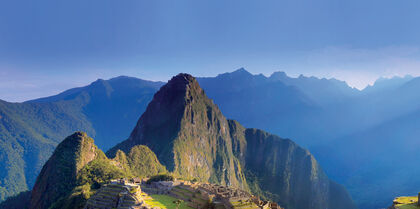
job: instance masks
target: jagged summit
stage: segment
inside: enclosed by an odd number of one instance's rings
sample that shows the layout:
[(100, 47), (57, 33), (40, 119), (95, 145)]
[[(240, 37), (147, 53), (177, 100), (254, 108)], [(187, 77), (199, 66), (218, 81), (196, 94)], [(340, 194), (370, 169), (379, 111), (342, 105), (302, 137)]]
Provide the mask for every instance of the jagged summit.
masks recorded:
[(237, 158), (233, 155), (232, 146), (232, 139), (230, 135), (228, 122), (219, 109), (206, 95), (199, 85), (195, 78), (187, 74), (179, 74), (173, 78), (157, 92), (144, 113), (140, 118), (136, 126), (128, 139), (115, 147), (108, 152), (108, 156), (114, 156), (117, 150), (120, 149), (126, 152), (132, 147), (136, 145), (146, 145), (155, 152), (158, 158), (169, 170), (184, 176), (226, 185), (230, 185), (242, 188), (246, 188), (246, 183)]

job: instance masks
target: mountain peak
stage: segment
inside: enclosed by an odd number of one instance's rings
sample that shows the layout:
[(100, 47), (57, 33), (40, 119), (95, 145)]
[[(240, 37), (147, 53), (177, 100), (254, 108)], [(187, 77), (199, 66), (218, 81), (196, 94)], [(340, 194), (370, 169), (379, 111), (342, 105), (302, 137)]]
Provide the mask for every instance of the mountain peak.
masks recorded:
[(245, 74), (252, 74), (246, 70), (246, 69), (242, 67), (232, 72), (233, 73), (240, 74), (238, 73)]
[(217, 77), (229, 78), (230, 79), (235, 77), (244, 78), (252, 78), (253, 76), (252, 74), (243, 68), (240, 68), (232, 72), (223, 73), (218, 75)]
[(289, 78), (287, 74), (283, 71), (276, 71), (278, 72), (273, 72), (270, 76), (269, 78), (271, 79), (282, 80), (286, 78)]
[(181, 73), (173, 77), (168, 81), (168, 85), (170, 85), (172, 87), (174, 85), (179, 87), (186, 86), (194, 84), (198, 84), (196, 80), (192, 75), (185, 73)]
[[(230, 185), (246, 189), (247, 185), (242, 172), (238, 170), (240, 167), (238, 159), (233, 156), (232, 145), (232, 139), (230, 135), (228, 122), (219, 109), (206, 95), (199, 85), (195, 78), (187, 74), (179, 74), (170, 80), (157, 92), (138, 122), (128, 139), (115, 147), (108, 152), (109, 156), (113, 157), (118, 149), (127, 152), (133, 147), (137, 145), (147, 145), (157, 156), (159, 161), (166, 166), (169, 171), (188, 178), (196, 178), (205, 182), (209, 181), (226, 185)], [(229, 168), (227, 171), (221, 168)]]

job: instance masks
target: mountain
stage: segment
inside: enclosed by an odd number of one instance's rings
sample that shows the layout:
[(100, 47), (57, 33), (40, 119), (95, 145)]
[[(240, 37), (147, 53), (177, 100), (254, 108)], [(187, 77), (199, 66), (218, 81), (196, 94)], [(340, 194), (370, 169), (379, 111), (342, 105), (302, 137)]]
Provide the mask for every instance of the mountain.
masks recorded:
[(328, 179), (328, 178), (313, 156), (306, 150), (300, 147), (290, 140), (281, 138), (257, 129), (245, 129), (246, 147), (246, 152), (242, 153), (245, 157), (244, 167), (245, 167), (247, 179), (250, 183), (251, 187), (260, 195), (276, 201), (286, 208), (356, 208), (344, 187)]
[[(0, 133), (2, 144), (0, 144), (1, 163), (5, 169), (0, 174), (0, 200), (17, 193), (32, 188), (37, 175), (57, 144), (64, 138), (75, 131), (81, 130), (94, 137), (99, 148), (106, 150), (129, 136), (131, 129), (136, 123), (138, 116), (142, 114), (155, 93), (164, 83), (147, 81), (135, 78), (121, 76), (108, 80), (98, 80), (87, 86), (71, 89), (55, 96), (33, 100), (22, 103), (10, 103), (0, 100)], [(283, 82), (270, 79), (262, 75), (253, 75), (243, 69), (234, 72), (222, 74), (214, 78), (198, 78), (199, 83), (229, 118), (235, 118), (247, 127), (263, 128), (267, 130), (283, 136), (296, 139), (301, 144), (308, 145), (325, 138), (321, 134), (327, 133), (324, 123), (320, 122), (321, 108), (297, 87), (283, 84)]]
[(80, 113), (71, 111), (74, 106), (70, 103), (9, 103), (4, 101), (0, 101), (0, 166), (2, 166), (0, 173), (0, 199), (3, 200), (7, 197), (32, 188), (34, 182), (42, 166), (51, 154), (55, 147), (59, 142), (60, 138), (75, 130), (82, 130), (90, 133), (94, 132), (92, 126), (86, 121), (84, 116)]
[[(322, 109), (303, 92), (294, 86), (289, 86), (280, 81), (272, 80), (262, 75), (253, 75), (243, 69), (240, 69), (231, 73), (227, 73), (221, 74), (213, 78), (197, 78), (197, 80), (210, 98), (212, 98), (228, 118), (234, 118), (247, 127), (253, 127), (263, 129), (290, 138), (294, 138), (300, 143), (305, 145), (310, 143), (309, 139), (313, 132), (318, 132), (320, 123), (313, 125), (311, 120)], [(305, 128), (305, 132), (299, 131)]]
[(395, 76), (391, 78), (386, 78), (382, 77), (376, 80), (374, 84), (373, 85), (369, 85), (364, 89), (361, 91), (364, 93), (376, 93), (382, 91), (386, 91), (388, 90), (397, 88), (408, 82), (414, 78), (410, 75), (405, 75), (407, 76), (401, 77)]
[(154, 94), (163, 83), (147, 81), (135, 78), (122, 76), (108, 80), (98, 80), (87, 86), (71, 89), (55, 96), (34, 100), (22, 103), (11, 103), (0, 100), (0, 165), (4, 168), (0, 172), (0, 200), (26, 190), (31, 189), (43, 165), (61, 140), (75, 131), (83, 131), (96, 138), (98, 146), (103, 149), (108, 149), (127, 137), (138, 118), (143, 112)]
[[(298, 144), (309, 148), (322, 165), (329, 177), (347, 186), (357, 202), (363, 202), (362, 192), (369, 190), (362, 181), (382, 182), (377, 184), (392, 185), (396, 180), (390, 177), (391, 172), (380, 172), (383, 177), (373, 178), (381, 171), (390, 170), (389, 163), (384, 163), (380, 156), (392, 156), (400, 160), (398, 172), (407, 172), (399, 176), (410, 176), (418, 174), (409, 165), (416, 162), (414, 158), (402, 158), (404, 151), (407, 147), (392, 143), (394, 156), (384, 152), (377, 156), (375, 150), (388, 150), (388, 142), (391, 138), (409, 142), (417, 137), (415, 116), (420, 104), (420, 98), (417, 92), (420, 87), (418, 78), (379, 81), (374, 85), (377, 90), (373, 91), (366, 89), (358, 93), (341, 81), (302, 76), (292, 78), (281, 72), (274, 73), (269, 77), (251, 74), (244, 69), (207, 78), (196, 78), (200, 85), (227, 118), (234, 118), (246, 127), (253, 127), (266, 130), (274, 134), (293, 139)], [(11, 103), (0, 100), (0, 163), (4, 169), (0, 173), (0, 199), (32, 188), (37, 175), (58, 143), (73, 132), (80, 130), (95, 138), (99, 148), (105, 150), (128, 138), (139, 117), (145, 110), (153, 95), (164, 83), (147, 81), (123, 76), (108, 80), (98, 80), (87, 86), (69, 90), (58, 95), (22, 103)], [(357, 161), (363, 169), (351, 170)], [(384, 197), (393, 195), (392, 191), (384, 189)], [(377, 192), (367, 192), (371, 197), (379, 199)], [(355, 150), (362, 150), (361, 155), (349, 154)], [(356, 176), (353, 180), (346, 178), (350, 173)], [(372, 146), (372, 155), (364, 147)], [(376, 208), (387, 205), (375, 204)], [(366, 141), (375, 141), (374, 146)], [(381, 143), (383, 137), (387, 143)], [(233, 152), (237, 159), (242, 159)], [(387, 137), (381, 133), (389, 133)], [(363, 180), (355, 181), (356, 177)], [(368, 166), (365, 162), (371, 162)]]
[(68, 137), (62, 142), (57, 147), (53, 154), (43, 167), (31, 192), (30, 209), (40, 209), (49, 208), (54, 203), (68, 194), (76, 185), (76, 179), (82, 168), (90, 162), (98, 158), (105, 158), (104, 154), (94, 145), (93, 140), (84, 133), (80, 132), (76, 132), (76, 133)]
[(291, 86), (295, 86), (303, 92), (310, 98), (317, 103), (322, 105), (326, 105), (332, 103), (336, 103), (344, 100), (349, 97), (353, 97), (359, 95), (360, 91), (355, 88), (350, 87), (346, 82), (338, 80), (333, 78), (329, 79), (323, 78), (321, 79), (313, 76), (309, 77), (302, 75), (296, 78), (289, 77), (286, 73), (282, 72), (274, 72), (268, 79), (275, 81), (280, 81), (285, 84)]
[(138, 118), (144, 111), (154, 94), (163, 84), (162, 82), (153, 82), (125, 76), (121, 76), (107, 80), (100, 79), (85, 87), (71, 89), (55, 96), (28, 101), (27, 103), (60, 103), (77, 103), (77, 109), (72, 110), (83, 115), (95, 131), (92, 136), (94, 136), (99, 147), (106, 150), (115, 145), (116, 141), (122, 140), (127, 137), (135, 123)]
[(173, 78), (156, 93), (128, 139), (122, 142), (107, 152), (107, 156), (114, 157), (119, 150), (126, 152), (136, 145), (146, 145), (156, 154), (158, 158), (169, 170), (177, 175), (188, 178), (198, 178), (198, 180), (243, 188), (268, 199), (272, 199), (291, 209), (322, 208), (356, 208), (346, 190), (341, 186), (329, 180), (313, 156), (306, 150), (300, 147), (290, 140), (284, 139), (257, 129), (246, 129), (237, 122), (232, 120), (227, 120), (216, 105), (206, 95), (194, 77), (187, 74), (179, 74)]
[[(57, 147), (52, 155), (43, 167), (31, 192), (29, 199), (29, 204), (24, 208), (37, 209), (79, 209), (84, 208), (87, 200), (100, 188), (102, 184), (112, 179), (116, 179), (124, 177), (129, 178), (134, 176), (139, 177), (149, 176), (167, 172), (164, 166), (159, 163), (155, 154), (147, 146), (134, 146), (130, 151), (128, 155), (120, 150), (117, 151), (117, 157), (113, 159), (108, 159), (102, 151), (94, 144), (94, 140), (88, 136), (83, 132), (76, 132), (62, 141)], [(10, 208), (11, 206), (18, 205), (16, 201), (7, 201), (0, 206)], [(27, 198), (26, 193), (23, 193), (21, 201), (23, 201)]]
[(192, 76), (185, 74), (180, 74), (172, 79), (157, 92), (138, 122), (136, 127), (127, 140), (121, 143), (109, 151), (109, 156), (113, 156), (116, 150), (120, 149), (126, 152), (135, 145), (141, 144), (146, 145), (152, 149), (158, 157), (159, 161), (163, 163), (169, 170), (187, 178), (197, 178), (202, 181), (212, 180), (214, 182), (246, 189), (247, 184), (241, 171), (238, 159), (234, 155), (231, 147), (232, 139), (229, 134), (228, 122), (214, 103), (209, 99), (206, 96), (196, 80)]

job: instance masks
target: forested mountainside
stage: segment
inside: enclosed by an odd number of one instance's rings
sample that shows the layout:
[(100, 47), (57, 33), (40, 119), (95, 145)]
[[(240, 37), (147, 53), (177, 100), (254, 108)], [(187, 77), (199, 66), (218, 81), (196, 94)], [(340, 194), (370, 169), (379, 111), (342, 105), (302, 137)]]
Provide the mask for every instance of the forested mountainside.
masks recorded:
[(32, 188), (34, 182), (40, 170), (62, 137), (76, 130), (82, 130), (90, 133), (94, 133), (92, 126), (80, 112), (72, 111), (78, 108), (78, 105), (73, 103), (11, 103), (0, 101), (0, 164), (2, 168), (0, 172), (0, 199), (3, 200), (7, 197)]

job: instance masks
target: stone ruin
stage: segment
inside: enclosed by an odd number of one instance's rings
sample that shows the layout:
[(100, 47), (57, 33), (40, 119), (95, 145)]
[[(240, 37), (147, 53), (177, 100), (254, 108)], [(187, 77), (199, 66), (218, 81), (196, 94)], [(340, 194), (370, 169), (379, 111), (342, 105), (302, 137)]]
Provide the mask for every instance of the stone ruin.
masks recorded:
[(139, 185), (128, 183), (127, 179), (121, 179), (117, 180), (113, 180), (110, 184), (103, 185), (91, 198), (89, 198), (84, 208), (85, 209), (134, 209), (141, 208), (144, 202), (141, 197), (141, 189)]
[[(146, 183), (148, 179), (133, 178), (129, 179), (122, 179), (112, 180), (110, 184), (106, 185), (99, 189), (97, 193), (88, 200), (84, 209), (147, 209), (149, 208), (142, 199), (141, 193), (142, 191), (148, 194), (164, 194), (172, 196), (178, 199), (183, 199), (190, 207), (197, 208), (208, 208), (208, 203), (213, 203), (219, 208), (234, 209), (232, 208), (263, 209), (282, 209), (278, 204), (266, 201), (262, 201), (257, 197), (247, 192), (240, 189), (208, 183), (192, 183), (188, 181), (177, 180), (175, 181), (163, 181)], [(188, 191), (183, 196), (179, 196), (179, 191)]]

